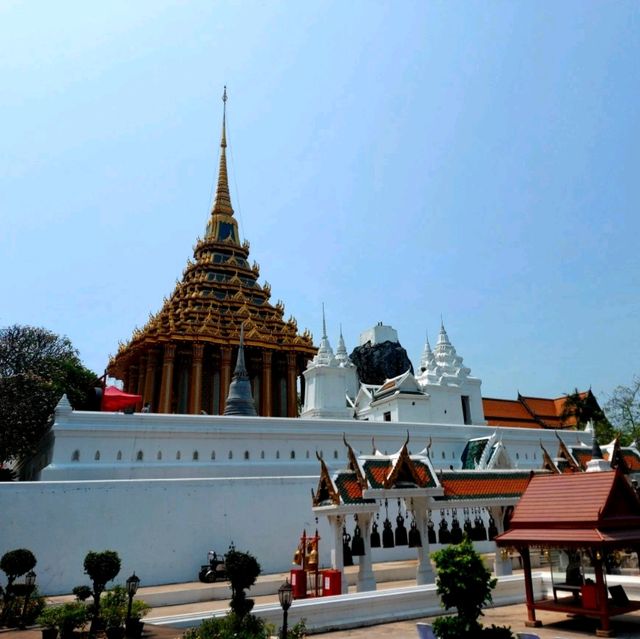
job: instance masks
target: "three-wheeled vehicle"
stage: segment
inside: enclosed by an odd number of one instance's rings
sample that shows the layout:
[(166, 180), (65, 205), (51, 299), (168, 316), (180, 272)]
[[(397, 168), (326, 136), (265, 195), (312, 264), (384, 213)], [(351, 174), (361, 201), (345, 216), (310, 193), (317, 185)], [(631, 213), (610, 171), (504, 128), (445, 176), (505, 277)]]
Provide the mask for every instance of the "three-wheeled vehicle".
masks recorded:
[(199, 580), (204, 583), (212, 583), (221, 580), (226, 580), (227, 576), (226, 569), (223, 557), (219, 557), (216, 552), (209, 550), (207, 556), (208, 560), (208, 564), (201, 565), (201, 568), (199, 572)]

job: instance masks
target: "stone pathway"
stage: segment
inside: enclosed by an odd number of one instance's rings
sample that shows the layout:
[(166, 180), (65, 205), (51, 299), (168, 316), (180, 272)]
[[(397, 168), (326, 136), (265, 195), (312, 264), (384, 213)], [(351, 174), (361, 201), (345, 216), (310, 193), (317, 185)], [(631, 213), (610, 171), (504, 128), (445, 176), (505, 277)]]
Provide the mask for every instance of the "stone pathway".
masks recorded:
[[(483, 619), (484, 625), (510, 625), (513, 632), (535, 632), (542, 639), (584, 639), (588, 637), (595, 637), (596, 621), (557, 613), (538, 611), (537, 616), (543, 623), (542, 627), (530, 630), (523, 625), (526, 615), (526, 608), (524, 604), (513, 605), (487, 609)], [(315, 636), (324, 639), (417, 639), (416, 622), (421, 621), (432, 622), (432, 617), (408, 621), (396, 622), (374, 626), (324, 633)], [(615, 618), (611, 623), (618, 639), (640, 639), (640, 612)], [(143, 639), (178, 639), (185, 630), (168, 627), (163, 627), (146, 624)], [(40, 629), (30, 628), (24, 631), (8, 630), (0, 630), (0, 639), (41, 639)], [(83, 634), (77, 633), (77, 639), (84, 639)]]

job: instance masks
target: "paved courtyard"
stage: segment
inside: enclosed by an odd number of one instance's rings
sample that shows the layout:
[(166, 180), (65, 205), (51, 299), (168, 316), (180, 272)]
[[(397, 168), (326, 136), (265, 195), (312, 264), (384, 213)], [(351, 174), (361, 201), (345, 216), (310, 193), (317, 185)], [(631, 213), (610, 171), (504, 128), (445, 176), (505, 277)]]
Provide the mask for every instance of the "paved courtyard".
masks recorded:
[[(524, 604), (487, 609), (482, 622), (486, 625), (510, 625), (513, 632), (535, 632), (542, 639), (573, 639), (594, 637), (597, 625), (595, 621), (561, 614), (539, 611), (537, 615), (544, 625), (536, 629), (529, 629), (524, 626), (526, 611)], [(324, 633), (315, 636), (326, 639), (417, 639), (416, 622), (421, 621), (431, 622), (433, 618), (425, 618), (408, 621), (402, 621), (368, 627)], [(611, 623), (618, 639), (640, 639), (640, 612), (615, 618)], [(177, 639), (183, 634), (184, 629), (147, 625), (145, 627), (144, 639)], [(23, 631), (13, 631), (0, 630), (0, 638), (5, 639), (41, 639), (40, 629), (28, 629)], [(81, 639), (82, 635), (78, 633), (77, 638)]]

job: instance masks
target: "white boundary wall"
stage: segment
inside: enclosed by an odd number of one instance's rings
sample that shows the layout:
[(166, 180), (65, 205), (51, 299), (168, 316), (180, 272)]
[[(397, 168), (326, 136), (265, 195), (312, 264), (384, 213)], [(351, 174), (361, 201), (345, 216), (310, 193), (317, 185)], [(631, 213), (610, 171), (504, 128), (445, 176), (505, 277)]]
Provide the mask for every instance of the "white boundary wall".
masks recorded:
[[(116, 549), (122, 560), (122, 569), (116, 582), (122, 582), (135, 570), (145, 585), (194, 581), (209, 549), (224, 553), (232, 540), (238, 550), (247, 550), (257, 557), (264, 573), (289, 570), (292, 555), (304, 526), (311, 531), (315, 526), (311, 509), (310, 489), (317, 485), (317, 478), (306, 477), (268, 478), (249, 478), (46, 482), (12, 483), (0, 484), (0, 555), (11, 549), (25, 547), (34, 552), (38, 561), (36, 568), (39, 591), (48, 594), (68, 593), (76, 585), (89, 582), (83, 571), (83, 559), (89, 550)], [(320, 532), (328, 541), (331, 537), (321, 520)], [(329, 551), (326, 543), (321, 550), (326, 563)]]

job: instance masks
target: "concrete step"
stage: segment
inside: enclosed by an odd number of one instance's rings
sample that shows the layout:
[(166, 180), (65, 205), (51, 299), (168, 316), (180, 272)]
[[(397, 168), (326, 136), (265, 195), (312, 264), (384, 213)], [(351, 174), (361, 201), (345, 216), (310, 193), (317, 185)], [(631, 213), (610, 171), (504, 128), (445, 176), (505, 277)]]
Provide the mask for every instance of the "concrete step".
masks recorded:
[[(144, 601), (154, 608), (193, 604), (201, 602), (228, 602), (232, 596), (228, 581), (206, 584), (198, 581), (190, 582), (143, 587), (139, 588), (136, 598)], [(402, 561), (374, 564), (373, 569), (377, 583), (415, 580), (417, 560)], [(288, 573), (274, 573), (276, 574), (261, 575), (248, 594), (253, 598), (273, 595), (277, 595), (278, 589), (289, 575)], [(345, 568), (348, 585), (355, 586), (357, 579), (358, 565)], [(74, 595), (61, 595), (46, 598), (48, 602), (54, 604), (74, 600)]]

